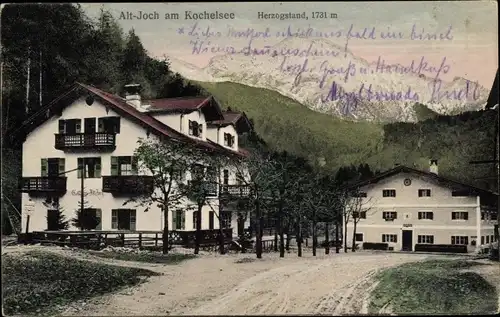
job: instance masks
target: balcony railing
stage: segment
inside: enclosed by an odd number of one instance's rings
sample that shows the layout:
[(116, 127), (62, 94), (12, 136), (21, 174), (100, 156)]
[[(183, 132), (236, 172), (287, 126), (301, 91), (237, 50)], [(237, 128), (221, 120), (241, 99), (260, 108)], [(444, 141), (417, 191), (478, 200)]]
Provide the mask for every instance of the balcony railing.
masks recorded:
[(55, 193), (64, 194), (66, 191), (66, 184), (67, 178), (65, 177), (51, 176), (53, 177), (22, 177), (20, 187), (21, 192), (30, 193)]
[(59, 150), (72, 149), (115, 149), (115, 133), (99, 132), (97, 133), (87, 133), (65, 134), (55, 134), (55, 148)]
[(225, 185), (221, 185), (221, 195), (227, 196), (246, 197), (250, 195), (250, 186), (246, 185), (227, 185), (223, 184)]
[(103, 187), (102, 192), (108, 192), (114, 194), (122, 194), (133, 195), (148, 194), (152, 192), (154, 188), (153, 181), (153, 177), (144, 175), (124, 175), (120, 176), (103, 176)]
[[(212, 196), (217, 196), (217, 183), (215, 182), (206, 181), (202, 181), (203, 189), (207, 196), (211, 197)], [(188, 185), (193, 187), (193, 189), (195, 189), (197, 184), (197, 181), (189, 180), (188, 183)]]

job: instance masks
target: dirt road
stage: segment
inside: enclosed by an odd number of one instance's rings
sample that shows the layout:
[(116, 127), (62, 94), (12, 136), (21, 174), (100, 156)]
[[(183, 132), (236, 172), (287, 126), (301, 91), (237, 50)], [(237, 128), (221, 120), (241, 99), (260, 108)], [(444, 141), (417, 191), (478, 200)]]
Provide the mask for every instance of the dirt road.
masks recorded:
[[(407, 262), (422, 260), (429, 256), (412, 254), (369, 254), (360, 252), (355, 254), (333, 254), (314, 257), (307, 252), (302, 259), (290, 253), (281, 259), (276, 254), (265, 254), (263, 259), (247, 263), (235, 263), (243, 258), (254, 258), (254, 255), (228, 255), (222, 256), (206, 255), (174, 266), (127, 262), (84, 256), (85, 259), (113, 264), (147, 268), (164, 274), (163, 276), (151, 277), (145, 284), (86, 302), (75, 303), (64, 312), (65, 316), (140, 315), (170, 315), (285, 314), (309, 314), (314, 313), (331, 314), (366, 313), (368, 291), (373, 282), (370, 277), (380, 269)], [(53, 252), (64, 253), (71, 256), (82, 257), (77, 253), (54, 248)]]

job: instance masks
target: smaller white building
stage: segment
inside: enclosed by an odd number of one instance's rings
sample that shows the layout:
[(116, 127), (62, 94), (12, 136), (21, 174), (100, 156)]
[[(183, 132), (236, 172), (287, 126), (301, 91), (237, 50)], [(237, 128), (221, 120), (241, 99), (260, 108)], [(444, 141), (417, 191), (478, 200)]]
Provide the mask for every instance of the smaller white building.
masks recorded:
[[(148, 207), (125, 202), (151, 188), (151, 176), (138, 169), (139, 163), (134, 155), (139, 138), (159, 138), (191, 143), (200, 148), (224, 156), (244, 157), (246, 152), (239, 145), (238, 136), (253, 128), (244, 113), (222, 111), (220, 106), (213, 97), (179, 98), (141, 101), (138, 85), (126, 85), (127, 94), (123, 98), (78, 82), (65, 93), (43, 108), (23, 125), (26, 135), (23, 145), (22, 180), (22, 231), (35, 231), (54, 230), (49, 220), (59, 207), (67, 219), (72, 219), (80, 208), (81, 190), (83, 184), (85, 212), (92, 213), (100, 220), (95, 230), (113, 230), (162, 231), (165, 216), (160, 208), (154, 204)], [(238, 222), (236, 206), (229, 201), (219, 208), (220, 187), (226, 192), (242, 195), (249, 194), (241, 180), (242, 174), (229, 167), (220, 170), (222, 183), (214, 186), (213, 196), (202, 211), (202, 229), (219, 229), (219, 216), (225, 228), (233, 228), (233, 235), (249, 226), (249, 216), (243, 224)], [(194, 202), (186, 200), (184, 209), (169, 212), (169, 230), (195, 230)], [(26, 229), (28, 215), (31, 221)], [(69, 230), (78, 230), (71, 225)]]
[(363, 242), (380, 243), (388, 243), (390, 248), (397, 250), (415, 251), (415, 244), (443, 244), (466, 245), (470, 252), (480, 245), (488, 244), (494, 241), (494, 225), (498, 223), (496, 216), (497, 210), (498, 194), (440, 176), (438, 172), (437, 160), (431, 160), (429, 171), (423, 171), (401, 165), (377, 175), (371, 179), (356, 184), (351, 187), (358, 190), (358, 197), (352, 199), (359, 199), (361, 206), (355, 215), (350, 214), (350, 220), (344, 230), (347, 230), (348, 245), (352, 247), (354, 222), (353, 215), (357, 220), (355, 241), (361, 247)]

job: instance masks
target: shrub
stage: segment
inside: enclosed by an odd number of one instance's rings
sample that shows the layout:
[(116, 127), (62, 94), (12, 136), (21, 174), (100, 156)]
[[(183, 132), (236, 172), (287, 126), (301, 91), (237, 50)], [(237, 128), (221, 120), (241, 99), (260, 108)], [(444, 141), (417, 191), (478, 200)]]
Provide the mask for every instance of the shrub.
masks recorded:
[(437, 244), (416, 244), (415, 247), (415, 251), (432, 252), (454, 253), (467, 253), (467, 246), (465, 245), (459, 245)]
[(388, 243), (376, 243), (364, 242), (363, 245), (363, 249), (368, 250), (388, 250)]

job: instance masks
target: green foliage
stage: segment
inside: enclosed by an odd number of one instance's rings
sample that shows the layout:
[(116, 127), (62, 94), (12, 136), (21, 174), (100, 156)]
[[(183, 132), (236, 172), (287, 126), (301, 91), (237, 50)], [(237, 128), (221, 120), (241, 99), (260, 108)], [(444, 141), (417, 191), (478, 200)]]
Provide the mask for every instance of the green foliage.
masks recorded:
[(35, 313), (39, 314), (53, 311), (57, 306), (64, 305), (76, 300), (89, 298), (109, 292), (115, 291), (124, 286), (137, 284), (141, 282), (141, 276), (152, 276), (157, 274), (149, 270), (113, 266), (74, 259), (44, 252), (30, 252), (23, 255), (13, 255), (7, 254), (2, 257), (3, 275), (3, 306), (6, 315)]
[(82, 202), (78, 201), (78, 209), (75, 210), (75, 217), (70, 220), (73, 225), (81, 230), (95, 230), (99, 223), (99, 220), (96, 214), (92, 212), (88, 212), (87, 209), (89, 209), (88, 202), (84, 200), (83, 213), (81, 207), (81, 203)]
[(491, 314), (496, 312), (497, 304), (497, 295), (495, 287), (491, 285), (477, 273), (460, 271), (479, 264), (470, 261), (456, 260), (432, 260), (407, 264), (385, 270), (377, 276), (379, 283), (372, 292), (371, 301), (369, 308), (372, 313), (376, 313), (389, 302), (395, 314), (445, 314), (449, 315), (460, 314)]
[(49, 213), (47, 216), (47, 220), (48, 228), (54, 228), (50, 230), (67, 230), (69, 226), (69, 222), (66, 218), (64, 214), (64, 209), (61, 207), (55, 210), (58, 212), (54, 213)]
[(439, 114), (430, 109), (426, 106), (420, 103), (416, 103), (413, 105), (413, 109), (416, 113), (418, 122), (419, 121), (424, 121), (428, 119), (432, 119), (436, 118)]

